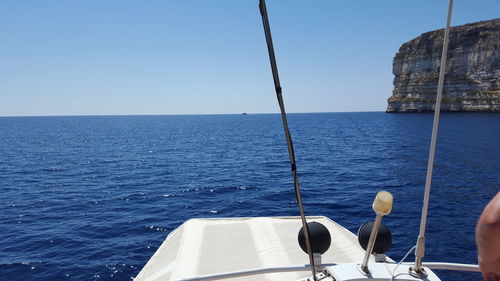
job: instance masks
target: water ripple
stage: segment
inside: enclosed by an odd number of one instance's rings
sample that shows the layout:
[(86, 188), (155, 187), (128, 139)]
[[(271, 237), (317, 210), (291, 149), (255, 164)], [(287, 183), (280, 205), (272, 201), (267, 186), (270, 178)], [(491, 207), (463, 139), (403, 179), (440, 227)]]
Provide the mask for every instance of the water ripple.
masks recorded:
[[(0, 276), (8, 280), (129, 280), (138, 273), (169, 232), (186, 220), (195, 217), (268, 216), (298, 215), (286, 146), (283, 138), (280, 115), (271, 115), (52, 117), (1, 118), (2, 138), (0, 145), (0, 179), (2, 195), (0, 199)], [(297, 164), (307, 213), (328, 216), (355, 232), (361, 223), (372, 219), (371, 202), (376, 191), (387, 189), (395, 195), (394, 209), (384, 222), (393, 229), (394, 244), (389, 253), (395, 259), (401, 258), (415, 241), (418, 229), (432, 117), (427, 114), (394, 115), (381, 113), (333, 113), (329, 114), (290, 114), (289, 120), (296, 147)], [(431, 200), (428, 236), (428, 260), (476, 263), (474, 237), (475, 222), (482, 208), (498, 189), (500, 165), (499, 160), (500, 114), (443, 114)], [(458, 275), (442, 272), (442, 280), (458, 280)], [(466, 280), (481, 280), (478, 275), (466, 275)], [(468, 206), (468, 213), (462, 213), (463, 206)]]

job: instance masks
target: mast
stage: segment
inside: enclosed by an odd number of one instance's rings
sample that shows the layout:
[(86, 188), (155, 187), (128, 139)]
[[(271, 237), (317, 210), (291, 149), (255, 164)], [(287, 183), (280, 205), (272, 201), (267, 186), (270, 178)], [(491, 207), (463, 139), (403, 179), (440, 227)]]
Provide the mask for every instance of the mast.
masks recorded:
[(294, 179), (294, 186), (296, 199), (300, 212), (301, 219), (304, 231), (307, 251), (310, 261), (313, 279), (316, 280), (316, 272), (310, 239), (309, 235), (309, 231), (305, 215), (300, 189), (292, 139), (288, 128), (288, 124), (282, 94), (282, 89), (280, 83), (278, 71), (271, 34), (269, 22), (265, 0), (260, 0), (259, 7), (262, 18), (268, 51), (275, 88), (277, 98), (280, 109), (283, 126), (287, 143), (291, 167), (291, 171)]
[(427, 171), (424, 196), (419, 235), (417, 241), (415, 255), (415, 264), (410, 270), (410, 274), (420, 277), (427, 276), (427, 275), (422, 267), (422, 263), (425, 252), (425, 236), (428, 208), (430, 196), (430, 192), (435, 153), (438, 131), (440, 115), (440, 111), (446, 66), (447, 54), (448, 48), (451, 19), (452, 14), (453, 0), (449, 0), (447, 20), (446, 23), (446, 27), (444, 31), (444, 37), (441, 60), (436, 102), (434, 110), (434, 116), (433, 125)]

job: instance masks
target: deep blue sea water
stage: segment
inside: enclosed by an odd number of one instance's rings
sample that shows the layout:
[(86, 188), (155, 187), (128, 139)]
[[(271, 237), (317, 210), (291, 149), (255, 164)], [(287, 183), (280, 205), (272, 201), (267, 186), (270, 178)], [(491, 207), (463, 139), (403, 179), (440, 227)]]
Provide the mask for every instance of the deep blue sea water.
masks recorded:
[[(279, 114), (258, 115), (42, 117), (22, 117), (0, 118), (0, 280), (129, 280), (139, 272), (170, 231), (191, 217), (272, 216), (298, 215), (286, 147)], [(362, 223), (375, 217), (370, 206), (378, 190), (389, 190), (395, 197), (393, 212), (383, 220), (393, 231), (393, 246), (388, 254), (394, 259), (400, 259), (415, 243), (418, 232), (432, 122), (432, 114), (389, 114), (377, 113), (360, 113), (290, 114), (289, 121), (295, 148), (306, 213), (310, 215), (326, 215), (354, 232)], [(500, 114), (442, 114), (428, 224), (426, 261), (477, 263), (473, 228), (481, 210), (500, 188)], [(438, 271), (443, 280), (482, 280), (478, 273), (450, 273)]]

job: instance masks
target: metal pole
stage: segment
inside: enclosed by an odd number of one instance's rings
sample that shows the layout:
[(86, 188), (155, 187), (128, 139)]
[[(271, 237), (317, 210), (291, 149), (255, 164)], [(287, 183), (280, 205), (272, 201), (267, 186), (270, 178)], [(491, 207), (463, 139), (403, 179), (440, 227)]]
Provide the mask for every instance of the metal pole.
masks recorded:
[(294, 179), (294, 186), (296, 199), (299, 207), (301, 219), (303, 227), (307, 251), (309, 257), (313, 279), (316, 280), (316, 272), (313, 254), (311, 244), (309, 237), (309, 230), (308, 228), (303, 205), (301, 195), (294, 152), (292, 139), (289, 131), (282, 94), (282, 89), (280, 83), (272, 39), (269, 22), (265, 0), (260, 0), (259, 7), (262, 18), (263, 24), (268, 50), (275, 88), (277, 98), (281, 113), (282, 121), (288, 148), (292, 174)]
[(375, 244), (376, 238), (378, 234), (378, 230), (381, 224), (382, 216), (378, 214), (377, 215), (375, 219), (373, 227), (371, 231), (370, 237), (365, 254), (363, 262), (361, 266), (362, 271), (367, 274), (369, 274), (369, 270), (367, 265), (370, 255), (372, 252)]
[(425, 252), (425, 234), (430, 192), (432, 178), (432, 174), (436, 145), (439, 123), (442, 94), (444, 83), (444, 79), (446, 68), (446, 63), (449, 39), (450, 28), (453, 4), (453, 0), (449, 0), (448, 12), (443, 44), (438, 85), (436, 101), (434, 112), (433, 126), (427, 171), (424, 198), (419, 235), (417, 241), (417, 246), (415, 254), (416, 258), (414, 267), (411, 268), (411, 274), (421, 277), (426, 275), (426, 274), (422, 267), (422, 263)]

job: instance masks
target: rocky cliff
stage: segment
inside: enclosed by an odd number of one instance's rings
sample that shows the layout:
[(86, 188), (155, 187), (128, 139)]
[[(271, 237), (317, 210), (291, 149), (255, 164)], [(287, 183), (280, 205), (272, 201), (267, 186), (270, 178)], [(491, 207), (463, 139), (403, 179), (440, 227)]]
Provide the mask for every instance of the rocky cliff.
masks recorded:
[[(500, 19), (478, 22), (451, 28), (447, 63), (441, 110), (446, 111), (467, 111), (500, 112)], [(394, 87), (393, 94), (388, 100), (387, 112), (425, 112), (434, 110), (438, 81), (440, 60), (442, 51), (444, 29), (425, 33), (401, 46), (393, 61)]]

